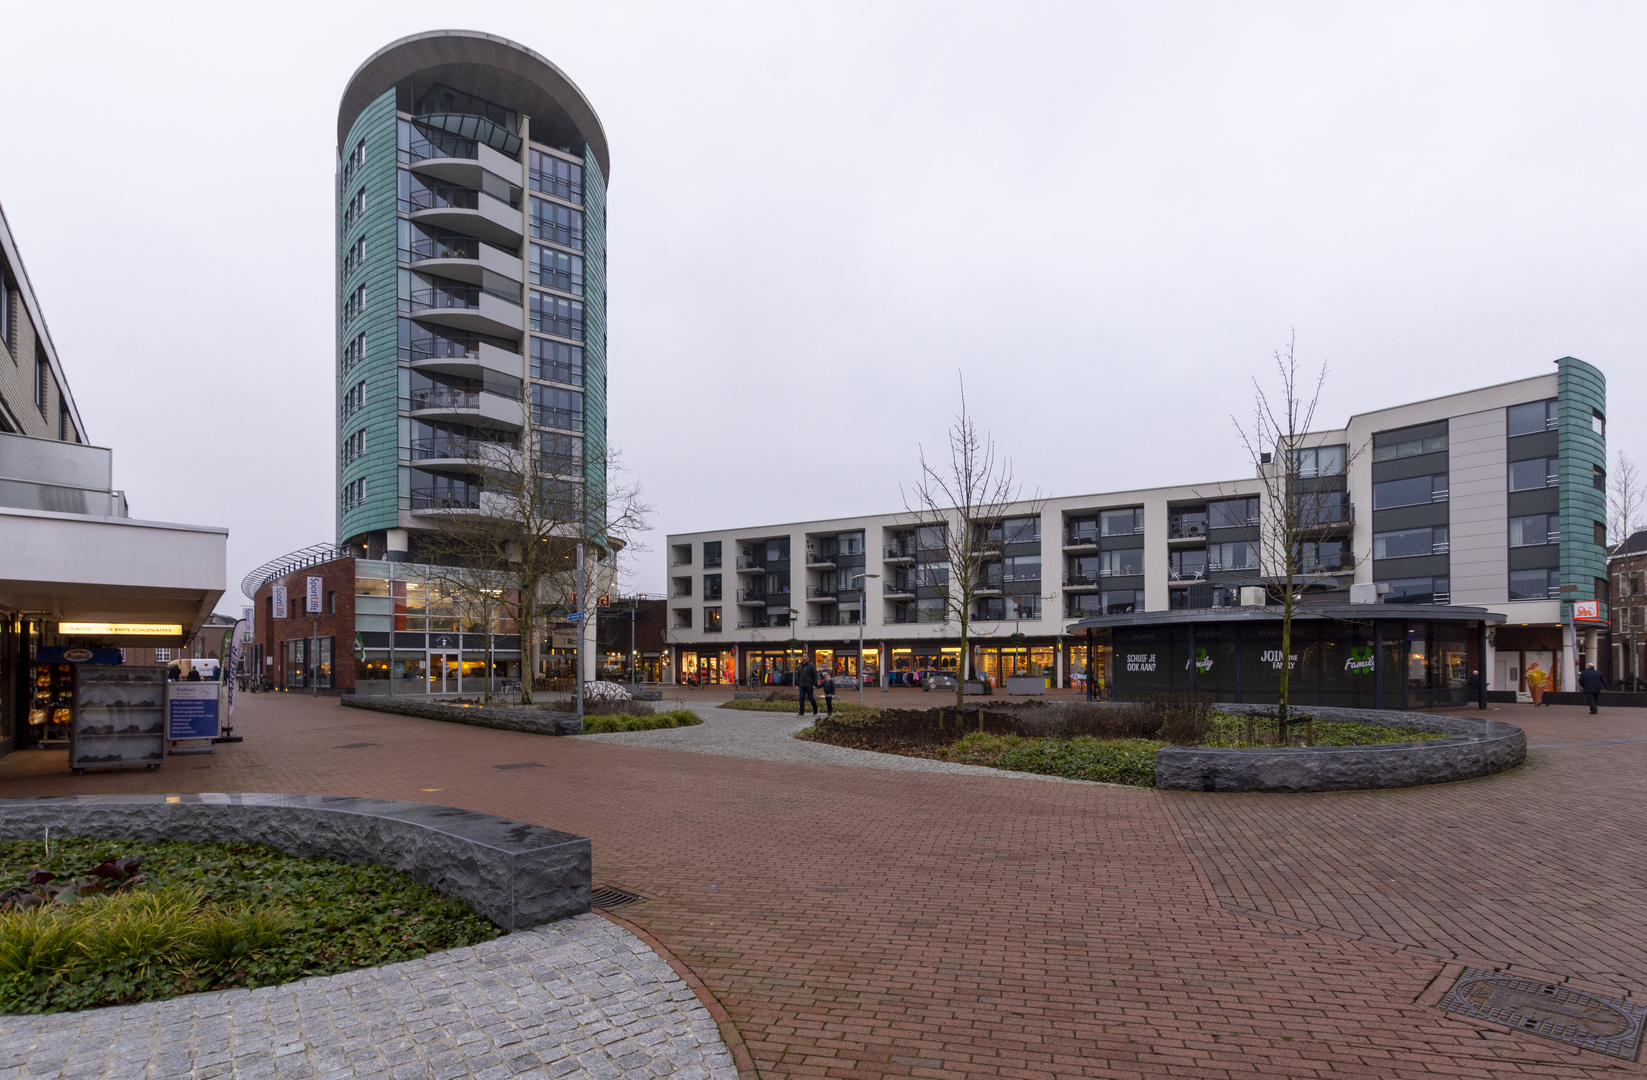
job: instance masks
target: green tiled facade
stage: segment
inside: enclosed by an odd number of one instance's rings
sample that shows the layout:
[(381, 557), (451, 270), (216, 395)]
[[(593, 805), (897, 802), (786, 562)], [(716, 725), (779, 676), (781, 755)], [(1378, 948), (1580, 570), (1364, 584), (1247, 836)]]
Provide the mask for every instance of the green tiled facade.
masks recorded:
[(585, 385), (584, 390), (586, 530), (590, 539), (604, 543), (605, 531), (607, 428), (607, 384), (605, 279), (606, 259), (605, 236), (605, 180), (594, 153), (586, 147), (584, 154), (585, 291)]
[[(1596, 367), (1569, 356), (1558, 361), (1561, 547), (1564, 620), (1571, 621), (1571, 600), (1602, 600), (1602, 619), (1608, 618), (1604, 594), (1598, 594), (1595, 582), (1607, 579), (1605, 546), (1595, 542), (1596, 525), (1607, 520), (1607, 495), (1604, 482), (1607, 460), (1605, 436), (1597, 431), (1596, 417), (1606, 417), (1606, 379)], [(1604, 486), (1596, 487), (1596, 469), (1600, 469)]]
[[(374, 100), (352, 127), (343, 150), (347, 154), (365, 139), (365, 163), (338, 193), (336, 406), (338, 458), (336, 495), (337, 535), (340, 539), (397, 526), (399, 499), (399, 435), (398, 426), (399, 370), (397, 361), (396, 150), (396, 103), (393, 89)], [(364, 187), (366, 195), (365, 212), (346, 232), (343, 228), (343, 205)], [(344, 326), (342, 318), (347, 297), (364, 282), (367, 290), (366, 309)], [(344, 437), (358, 430), (365, 430), (365, 453), (345, 466), (342, 454)], [(347, 374), (343, 369), (345, 348), (363, 330), (366, 335), (366, 352)], [(345, 421), (343, 414), (345, 395), (360, 381), (365, 380), (364, 406)], [(365, 259), (346, 276), (343, 271), (345, 253), (360, 236), (366, 237)], [(345, 485), (364, 477), (364, 501), (345, 512), (342, 494)]]

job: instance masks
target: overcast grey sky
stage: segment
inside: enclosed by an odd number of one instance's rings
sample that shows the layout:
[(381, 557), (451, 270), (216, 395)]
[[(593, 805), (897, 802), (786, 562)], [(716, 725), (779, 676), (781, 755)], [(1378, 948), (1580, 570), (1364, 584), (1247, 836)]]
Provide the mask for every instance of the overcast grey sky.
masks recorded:
[(240, 576), (265, 559), (334, 537), (333, 183), (337, 97), (361, 60), (399, 35), (455, 25), (502, 34), (544, 53), (580, 85), (604, 120), (613, 155), (609, 217), (611, 434), (657, 507), (651, 551), (640, 558), (630, 587), (662, 591), (665, 532), (895, 510), (921, 444), (941, 444), (964, 371), (972, 406), (1027, 485), (1055, 495), (1207, 480), (1247, 471), (1229, 416), (1249, 414), (1250, 379), (1296, 326), (1301, 356), (1332, 361), (1321, 420), (1544, 372), (1566, 353), (1599, 365), (1609, 377), (1610, 446), (1646, 463), (1644, 338), (1647, 6), (1635, 5), (746, 4), (487, 3), (454, 25), (452, 3), (113, 5), (7, 3), (0, 193), (93, 442), (114, 447), (116, 476), (138, 517), (229, 526), (230, 584), (219, 610), (238, 611)]

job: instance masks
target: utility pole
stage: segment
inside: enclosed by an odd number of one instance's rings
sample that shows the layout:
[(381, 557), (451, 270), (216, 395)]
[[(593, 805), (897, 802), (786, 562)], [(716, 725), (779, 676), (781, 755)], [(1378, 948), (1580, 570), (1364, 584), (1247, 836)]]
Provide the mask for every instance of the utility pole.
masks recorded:
[(868, 606), (868, 579), (878, 579), (880, 574), (866, 573), (862, 575), (860, 588), (861, 592), (859, 616), (858, 622), (859, 628), (859, 635), (857, 669), (857, 677), (860, 702), (860, 706), (864, 704), (864, 693), (863, 689), (864, 675), (864, 624)]
[(581, 538), (576, 549), (576, 581), (575, 604), (576, 609), (575, 664), (574, 674), (576, 695), (576, 715), (580, 729), (584, 718), (584, 686), (582, 666), (582, 651), (585, 627), (583, 614), (585, 586), (584, 577), (584, 544)]

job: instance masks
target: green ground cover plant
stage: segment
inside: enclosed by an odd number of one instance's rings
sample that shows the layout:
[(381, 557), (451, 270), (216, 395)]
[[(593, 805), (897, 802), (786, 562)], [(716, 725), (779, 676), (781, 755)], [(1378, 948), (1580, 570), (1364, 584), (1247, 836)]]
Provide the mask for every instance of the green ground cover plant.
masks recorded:
[(599, 734), (617, 732), (642, 731), (691, 726), (703, 723), (700, 716), (688, 709), (679, 709), (666, 712), (641, 715), (626, 714), (584, 715), (584, 734)]
[[(206, 990), (264, 986), (409, 959), (494, 938), (502, 932), (468, 907), (386, 868), (289, 857), (263, 845), (53, 838), (48, 854), (41, 840), (0, 842), (0, 1013), (42, 1013), (155, 1000)], [(127, 874), (92, 891), (83, 886), (123, 860)], [(54, 888), (67, 879), (75, 888)]]
[[(1115, 705), (1033, 703), (920, 710), (885, 709), (818, 719), (796, 737), (844, 746), (1086, 780), (1142, 786), (1155, 786), (1155, 751), (1170, 745), (1244, 749), (1249, 717), (1213, 711), (1209, 700), (1189, 695), (1164, 695), (1150, 701)], [(1319, 719), (1313, 723), (1316, 746), (1373, 745), (1444, 737), (1443, 733)], [(1282, 746), (1274, 720), (1259, 714), (1253, 726), (1256, 746)], [(1286, 745), (1302, 745), (1307, 733), (1301, 724), (1289, 730)], [(762, 708), (781, 703), (751, 701), (749, 707)]]
[[(792, 697), (788, 700), (778, 699), (735, 699), (717, 707), (742, 711), (754, 711), (798, 714), (798, 699)], [(838, 699), (833, 703), (836, 718), (866, 718), (880, 715), (883, 709)], [(820, 693), (820, 713), (823, 709), (822, 697)]]

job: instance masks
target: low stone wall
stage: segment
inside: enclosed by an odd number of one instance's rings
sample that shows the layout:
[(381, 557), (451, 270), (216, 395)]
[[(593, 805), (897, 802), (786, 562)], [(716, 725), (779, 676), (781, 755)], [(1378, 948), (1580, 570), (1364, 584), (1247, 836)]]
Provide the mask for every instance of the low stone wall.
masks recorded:
[(196, 794), (192, 795), (108, 795), (0, 800), (0, 839), (39, 839), (48, 825), (55, 834), (136, 840), (229, 841), (265, 844), (290, 855), (387, 866), (446, 895), (461, 899), (506, 930), (519, 930), (590, 911), (591, 845), (587, 838), (462, 809), (391, 800), (278, 794)]
[[(1158, 789), (1233, 792), (1302, 792), (1391, 788), (1465, 780), (1502, 772), (1524, 763), (1527, 739), (1519, 727), (1492, 720), (1418, 713), (1313, 706), (1298, 711), (1316, 718), (1446, 733), (1445, 738), (1370, 746), (1302, 747), (1253, 750), (1169, 747), (1157, 751), (1157, 785)], [(1217, 709), (1240, 715), (1251, 708), (1221, 703)]]
[(491, 707), (463, 707), (427, 699), (401, 697), (348, 695), (340, 699), (342, 706), (484, 727), (547, 735), (575, 735), (583, 733), (582, 721), (574, 714), (534, 709), (515, 709)]

